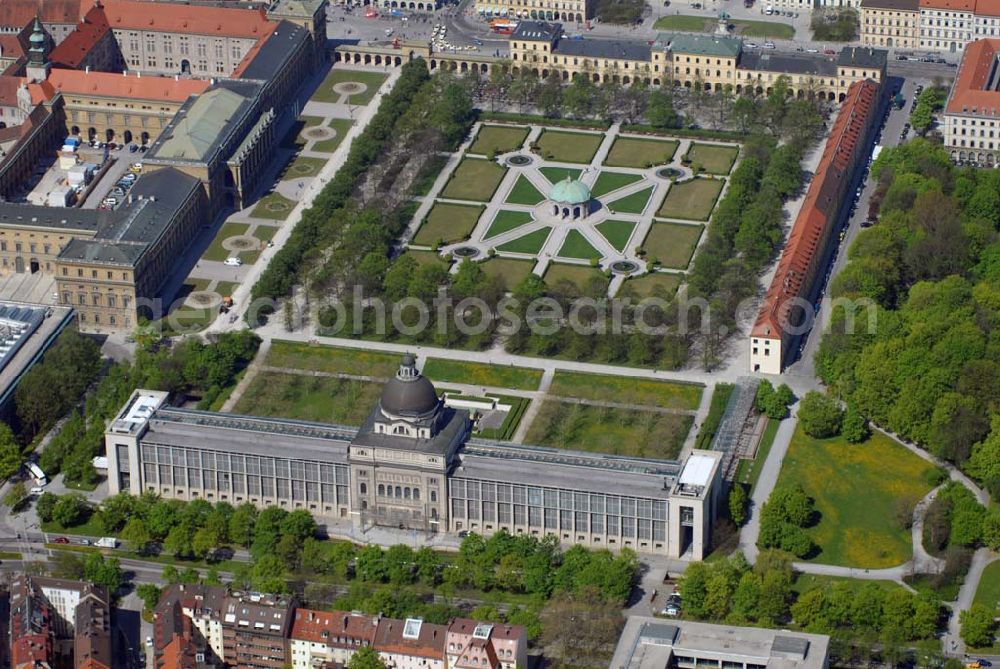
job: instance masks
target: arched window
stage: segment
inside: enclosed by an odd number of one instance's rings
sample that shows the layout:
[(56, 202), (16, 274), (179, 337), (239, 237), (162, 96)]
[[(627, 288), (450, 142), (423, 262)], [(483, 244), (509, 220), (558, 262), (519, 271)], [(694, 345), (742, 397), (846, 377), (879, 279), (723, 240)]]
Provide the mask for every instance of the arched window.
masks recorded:
[(366, 483), (361, 483), (359, 484), (359, 488), (360, 494), (366, 494), (367, 492), (367, 487)]
[(397, 498), (401, 498), (402, 494), (402, 491), (400, 486), (396, 486), (394, 491), (396, 499)]
[(405, 499), (409, 500), (411, 496), (411, 490), (409, 487), (405, 487), (407, 488), (404, 488), (404, 499)]
[(384, 485), (383, 484), (379, 484), (377, 494), (382, 497), (385, 493)]
[(432, 490), (430, 493), (430, 501), (433, 502), (437, 502), (437, 492)]
[(413, 499), (417, 501), (421, 500), (420, 499), (420, 491), (418, 488), (414, 488), (413, 491)]

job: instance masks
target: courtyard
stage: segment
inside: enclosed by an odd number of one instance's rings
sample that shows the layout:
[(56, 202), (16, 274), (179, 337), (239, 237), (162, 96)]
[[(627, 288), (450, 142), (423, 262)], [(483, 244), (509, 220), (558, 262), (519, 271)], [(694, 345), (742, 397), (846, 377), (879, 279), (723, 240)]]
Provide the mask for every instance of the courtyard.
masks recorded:
[[(497, 403), (497, 410), (479, 410), (478, 434), (484, 438), (510, 440), (550, 447), (665, 459), (677, 458), (690, 431), (704, 391), (704, 386), (663, 380), (643, 379), (558, 370), (545, 388), (541, 369), (433, 357), (419, 360), (423, 372), (448, 401)], [(377, 401), (384, 383), (398, 370), (399, 354), (292, 341), (273, 340), (268, 351), (259, 353), (240, 391), (232, 393), (230, 409), (236, 413), (359, 426)]]
[(445, 164), (443, 177), (428, 193), (410, 228), (415, 231), (408, 242), (409, 252), (432, 252), (482, 262), (486, 273), (502, 277), (509, 290), (530, 271), (544, 278), (547, 283), (568, 282), (588, 295), (599, 286), (612, 296), (627, 282), (638, 281), (632, 295), (674, 295), (703, 237), (704, 228), (722, 195), (741, 148), (736, 144), (663, 136), (624, 134), (616, 128), (603, 131), (546, 127), (540, 118), (539, 124), (477, 123), (469, 141)]

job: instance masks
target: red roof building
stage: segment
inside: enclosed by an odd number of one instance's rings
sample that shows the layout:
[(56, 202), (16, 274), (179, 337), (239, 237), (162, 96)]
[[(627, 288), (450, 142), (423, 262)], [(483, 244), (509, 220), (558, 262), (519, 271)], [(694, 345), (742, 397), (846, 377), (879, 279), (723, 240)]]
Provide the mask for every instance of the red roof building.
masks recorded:
[(813, 312), (811, 301), (833, 228), (839, 219), (849, 185), (863, 153), (865, 142), (877, 112), (880, 88), (874, 81), (866, 80), (852, 84), (831, 130), (821, 159), (788, 239), (750, 336), (750, 367), (752, 371), (773, 374), (781, 373), (790, 342), (808, 329)]
[(257, 39), (268, 33), (272, 23), (267, 19), (266, 12), (263, 8), (253, 10), (213, 6), (166, 3), (151, 4), (140, 0), (104, 0), (103, 9), (112, 30), (128, 30), (188, 34), (216, 35)]
[(446, 651), (449, 669), (513, 669), (527, 666), (527, 635), (524, 626), (487, 623), (457, 617), (449, 624), (446, 639)]
[(322, 611), (299, 608), (295, 612), (290, 638), (293, 669), (309, 669), (318, 664), (334, 663), (338, 662), (346, 664), (357, 650), (373, 644), (380, 617), (336, 611)]
[(988, 166), (1000, 164), (1000, 84), (1000, 39), (983, 39), (970, 43), (966, 48), (944, 110), (944, 144), (954, 160), (970, 161)]

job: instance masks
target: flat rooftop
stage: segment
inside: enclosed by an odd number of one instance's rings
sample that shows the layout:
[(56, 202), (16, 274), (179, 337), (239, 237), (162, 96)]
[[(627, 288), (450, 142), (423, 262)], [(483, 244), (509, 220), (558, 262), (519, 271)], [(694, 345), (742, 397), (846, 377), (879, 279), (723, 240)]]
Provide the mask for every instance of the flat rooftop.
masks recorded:
[(40, 359), (62, 330), (72, 321), (73, 309), (66, 307), (37, 305), (7, 302), (0, 302), (0, 337), (3, 343), (0, 347), (0, 406), (4, 406), (11, 400), (19, 379)]
[(682, 621), (670, 621), (649, 617), (633, 616), (628, 619), (611, 662), (610, 669), (667, 669), (674, 654), (697, 659), (718, 660), (764, 665), (769, 669), (822, 669), (826, 666), (829, 643), (829, 636), (753, 627), (741, 627)]

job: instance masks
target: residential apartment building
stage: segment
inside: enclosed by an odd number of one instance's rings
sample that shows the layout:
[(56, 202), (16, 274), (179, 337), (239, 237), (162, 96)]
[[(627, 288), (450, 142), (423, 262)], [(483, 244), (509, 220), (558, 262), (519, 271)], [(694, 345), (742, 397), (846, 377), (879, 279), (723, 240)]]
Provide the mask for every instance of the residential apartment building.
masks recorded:
[(373, 645), (380, 617), (361, 614), (335, 611), (321, 611), (299, 608), (295, 612), (290, 638), (291, 662), (292, 669), (313, 669), (317, 666), (340, 663), (346, 665), (357, 650)]
[(111, 646), (110, 599), (105, 588), (82, 582), (29, 576), (21, 574), (11, 583), (10, 644), (13, 666), (17, 669), (48, 669), (65, 666), (86, 667), (90, 669), (108, 669), (112, 666)]
[[(165, 590), (155, 611), (156, 618), (154, 648), (159, 659), (165, 652), (180, 658), (194, 654), (196, 661), (202, 664), (223, 664), (227, 667), (238, 669), (280, 669), (291, 663), (288, 641), (295, 604), (295, 599), (272, 595), (232, 593), (221, 587), (179, 584), (170, 586)], [(193, 627), (185, 630), (185, 617)], [(202, 653), (190, 651), (199, 646)], [(179, 635), (182, 641), (174, 641)]]
[(681, 462), (640, 459), (481, 441), (471, 438), (469, 411), (448, 406), (417, 370), (412, 356), (406, 356), (361, 428), (218, 414), (168, 407), (165, 393), (137, 390), (106, 432), (110, 494), (152, 492), (168, 498), (219, 501), (309, 510), (332, 536), (348, 536), (373, 525), (404, 527), (423, 534), (475, 532), (488, 535), (503, 531), (540, 537), (552, 534), (565, 546), (621, 549), (699, 560), (707, 553), (721, 493), (720, 453), (696, 450)]
[(891, 48), (917, 48), (920, 38), (920, 15), (919, 0), (862, 0), (860, 7), (861, 41), (865, 46)]
[(637, 667), (652, 669), (806, 669), (829, 669), (829, 636), (762, 628), (739, 627), (675, 620), (667, 621), (650, 617), (630, 616), (626, 623), (610, 665), (610, 669), (629, 669)]
[(864, 45), (939, 51), (954, 53), (963, 50), (972, 40), (1000, 37), (1000, 3), (996, 0), (861, 0), (861, 40)]
[(948, 149), (953, 160), (969, 161), (992, 167), (1000, 162), (1000, 58), (1000, 39), (982, 39), (974, 42), (966, 48), (942, 115), (943, 123), (944, 147)]
[(871, 80), (853, 84), (830, 131), (823, 154), (807, 190), (805, 198), (785, 245), (775, 273), (748, 339), (749, 367), (752, 372), (778, 375), (791, 360), (799, 337), (809, 330), (814, 312), (813, 301), (816, 297), (817, 279), (822, 277), (821, 269), (828, 255), (829, 241), (844, 213), (858, 166), (869, 154), (872, 129), (880, 115), (882, 100), (881, 87)]
[[(155, 610), (154, 641), (157, 669), (196, 669), (222, 665), (244, 669), (289, 665), (293, 669), (312, 669), (346, 666), (357, 651), (363, 648), (373, 648), (389, 668), (397, 669), (519, 669), (527, 666), (527, 634), (524, 627), (454, 618), (446, 625), (431, 624), (415, 618), (404, 620), (337, 611), (324, 611), (296, 608), (294, 600), (285, 600), (264, 594), (242, 594), (219, 587), (196, 585), (173, 585), (164, 592)], [(242, 640), (243, 653), (231, 643), (233, 638)], [(221, 647), (205, 634), (222, 639)]]
[(450, 622), (446, 636), (445, 654), (448, 667), (482, 667), (490, 669), (517, 669), (528, 666), (526, 630), (523, 626), (500, 624), (457, 618)]

